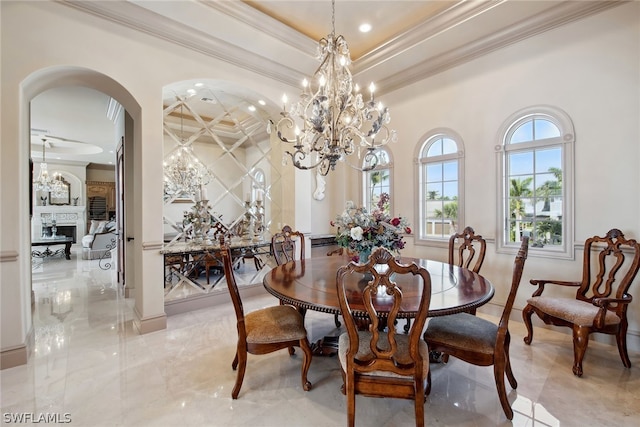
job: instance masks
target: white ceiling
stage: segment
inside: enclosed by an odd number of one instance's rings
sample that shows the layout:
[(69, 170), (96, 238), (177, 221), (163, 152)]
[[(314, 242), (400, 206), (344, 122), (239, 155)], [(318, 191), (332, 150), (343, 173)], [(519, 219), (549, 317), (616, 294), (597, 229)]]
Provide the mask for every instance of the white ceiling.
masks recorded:
[(105, 165), (115, 165), (116, 130), (114, 122), (107, 117), (107, 113), (110, 97), (101, 92), (83, 87), (72, 86), (50, 89), (40, 94), (31, 101), (31, 156), (34, 161), (42, 161), (43, 139), (45, 142), (46, 162), (85, 166), (91, 163)]
[[(361, 82), (375, 81), (379, 92), (389, 92), (529, 37), (601, 11), (620, 3), (616, 1), (558, 1), (494, 0), (471, 1), (449, 0), (432, 1), (360, 0), (336, 0), (335, 33), (344, 35), (352, 53), (354, 79)], [(110, 21), (177, 43), (184, 47), (230, 62), (297, 87), (303, 76), (311, 75), (318, 65), (315, 57), (317, 40), (331, 32), (331, 2), (312, 0), (282, 1), (241, 1), (184, 0), (176, 1), (63, 2), (63, 4)], [(100, 146), (104, 151), (97, 155), (70, 155), (59, 153), (62, 159), (89, 163), (108, 164), (113, 161), (114, 139), (108, 137), (109, 122), (105, 115), (109, 97), (91, 90), (76, 88), (61, 88), (41, 94), (32, 102), (32, 127), (62, 139)], [(364, 22), (370, 23), (373, 29), (367, 34), (359, 33), (357, 27)], [(40, 160), (42, 146), (38, 145), (33, 153), (34, 159)]]

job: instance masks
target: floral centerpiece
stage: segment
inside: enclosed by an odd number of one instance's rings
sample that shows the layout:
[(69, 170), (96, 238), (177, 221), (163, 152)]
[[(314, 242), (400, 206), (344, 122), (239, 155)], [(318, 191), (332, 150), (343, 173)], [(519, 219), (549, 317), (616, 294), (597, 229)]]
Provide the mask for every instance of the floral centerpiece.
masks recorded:
[(383, 208), (389, 197), (385, 192), (380, 198), (376, 209), (370, 213), (363, 207), (356, 207), (352, 201), (347, 201), (345, 211), (336, 217), (335, 221), (331, 221), (331, 225), (337, 227), (336, 240), (339, 246), (347, 249), (349, 253), (357, 253), (353, 261), (367, 262), (369, 255), (375, 247), (384, 247), (397, 254), (405, 245), (402, 235), (411, 233), (411, 228), (404, 217), (392, 217), (386, 213)]

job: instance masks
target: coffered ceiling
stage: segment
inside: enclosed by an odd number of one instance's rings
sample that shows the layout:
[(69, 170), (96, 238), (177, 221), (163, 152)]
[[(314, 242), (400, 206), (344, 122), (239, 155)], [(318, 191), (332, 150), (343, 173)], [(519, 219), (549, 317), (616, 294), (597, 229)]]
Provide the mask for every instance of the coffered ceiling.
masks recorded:
[[(363, 82), (375, 81), (380, 93), (392, 91), (521, 40), (617, 5), (619, 1), (455, 0), (428, 1), (418, 0), (403, 1), (389, 0), (337, 0), (335, 6), (335, 31), (347, 38), (352, 56), (352, 71), (356, 80)], [(315, 57), (317, 40), (331, 32), (331, 1), (295, 0), (273, 1), (210, 0), (154, 1), (90, 1), (60, 0), (59, 3), (156, 37), (245, 68), (296, 87), (304, 76), (311, 75), (318, 65)], [(358, 31), (358, 25), (368, 22), (372, 28), (367, 34)], [(62, 130), (65, 126), (61, 122), (59, 138), (76, 139)], [(67, 129), (92, 125), (86, 121), (69, 125)]]

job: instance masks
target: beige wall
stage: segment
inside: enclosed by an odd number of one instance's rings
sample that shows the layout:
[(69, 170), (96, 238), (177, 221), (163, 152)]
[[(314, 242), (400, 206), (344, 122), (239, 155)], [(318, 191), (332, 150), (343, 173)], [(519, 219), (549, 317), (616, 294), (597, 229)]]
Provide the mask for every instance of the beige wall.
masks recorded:
[(86, 175), (86, 181), (114, 182), (115, 182), (115, 166), (109, 169), (99, 168), (87, 168)]

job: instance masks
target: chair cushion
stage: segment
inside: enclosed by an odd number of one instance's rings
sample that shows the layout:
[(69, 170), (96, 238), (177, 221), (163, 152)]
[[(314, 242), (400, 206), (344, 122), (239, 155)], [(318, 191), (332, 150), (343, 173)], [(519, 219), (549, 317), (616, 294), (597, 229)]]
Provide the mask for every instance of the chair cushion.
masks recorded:
[(95, 237), (93, 234), (89, 234), (82, 237), (81, 242), (83, 248), (90, 248), (93, 241)]
[(484, 319), (478, 317), (467, 313), (458, 313), (456, 314), (431, 318), (429, 321), (424, 337), (427, 342), (440, 343), (452, 348), (469, 349), (485, 354), (493, 354), (496, 342), (498, 327), (497, 325)]
[[(404, 334), (395, 335), (398, 350), (396, 356), (399, 362), (408, 362), (411, 360), (409, 354), (409, 336)], [(372, 334), (368, 331), (358, 331), (359, 341), (359, 347), (356, 357), (362, 359), (372, 355), (370, 344)], [(350, 341), (347, 333), (340, 334), (338, 345), (338, 354), (342, 369), (346, 371), (346, 356)], [(429, 370), (429, 352), (427, 343), (421, 339), (419, 342), (419, 352), (425, 362), (423, 365), (423, 370), (424, 378), (426, 378)], [(372, 371), (366, 375), (379, 376), (384, 376), (402, 378), (407, 377), (388, 371)], [(381, 333), (378, 340), (380, 349), (389, 349), (387, 333)]]
[[(530, 298), (526, 301), (531, 305), (550, 315), (567, 321), (580, 326), (592, 326), (595, 318), (600, 308), (590, 303), (572, 298), (560, 298), (539, 296)], [(616, 324), (620, 323), (620, 319), (614, 312), (608, 311), (605, 315), (605, 324)]]
[(291, 306), (282, 305), (284, 306), (274, 306), (261, 309), (251, 312), (245, 315), (245, 325), (248, 343), (272, 343), (304, 339), (307, 335), (302, 316)]

